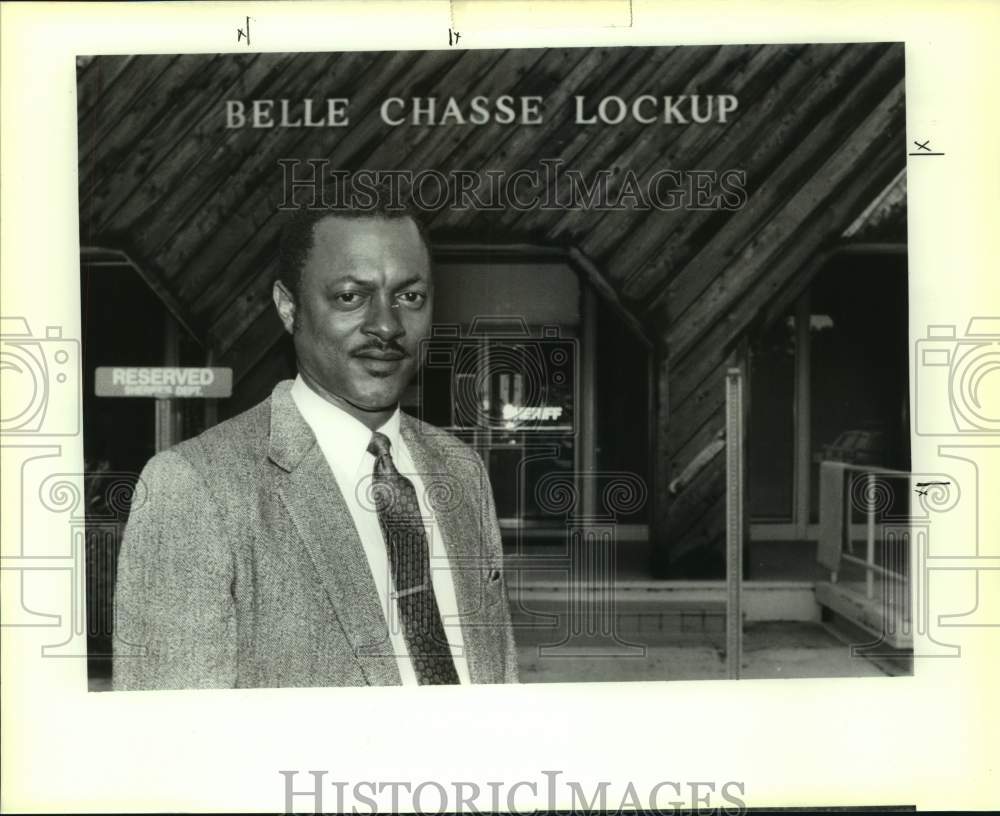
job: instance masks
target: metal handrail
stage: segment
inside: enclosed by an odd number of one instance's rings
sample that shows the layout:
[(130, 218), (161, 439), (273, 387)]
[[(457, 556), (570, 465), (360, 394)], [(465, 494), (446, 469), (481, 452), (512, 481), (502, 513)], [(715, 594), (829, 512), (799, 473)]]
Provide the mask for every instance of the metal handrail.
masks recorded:
[[(866, 547), (864, 560), (844, 551), (844, 533), (850, 536), (852, 504), (840, 489), (842, 505), (836, 512), (838, 525), (843, 525), (839, 530), (840, 543), (837, 561), (843, 561), (862, 566), (865, 571), (866, 598), (874, 599), (874, 579), (876, 574), (905, 583), (907, 579), (905, 575), (882, 567), (875, 563), (876, 518), (876, 501), (875, 480), (878, 475), (906, 478), (913, 476), (910, 472), (881, 467), (829, 461), (821, 463), (821, 475), (825, 466), (836, 466), (839, 476), (843, 479), (843, 473), (861, 473), (867, 476), (867, 483), (866, 493), (868, 500), (865, 510), (866, 522)], [(824, 506), (821, 500), (820, 513), (820, 527), (825, 528), (830, 522), (823, 512)], [(831, 583), (836, 583), (838, 579), (838, 569), (830, 568)]]
[(868, 562), (864, 559), (848, 554), (843, 554), (842, 559), (851, 563), (860, 565), (873, 572), (894, 580), (906, 583), (907, 579), (906, 575), (887, 569), (877, 564)]
[(903, 476), (912, 476), (912, 472), (869, 465), (861, 465), (850, 463), (829, 460), (825, 460), (820, 464), (835, 464), (839, 466), (843, 469), (858, 472), (883, 474)]

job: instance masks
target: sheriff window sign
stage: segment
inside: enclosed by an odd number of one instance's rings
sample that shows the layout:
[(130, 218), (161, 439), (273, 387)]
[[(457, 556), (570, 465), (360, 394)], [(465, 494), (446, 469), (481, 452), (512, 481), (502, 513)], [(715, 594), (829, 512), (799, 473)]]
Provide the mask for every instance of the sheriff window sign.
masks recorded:
[(230, 396), (232, 391), (232, 368), (225, 367), (97, 367), (95, 379), (95, 394), (100, 397), (151, 397), (163, 399), (172, 398), (225, 398)]

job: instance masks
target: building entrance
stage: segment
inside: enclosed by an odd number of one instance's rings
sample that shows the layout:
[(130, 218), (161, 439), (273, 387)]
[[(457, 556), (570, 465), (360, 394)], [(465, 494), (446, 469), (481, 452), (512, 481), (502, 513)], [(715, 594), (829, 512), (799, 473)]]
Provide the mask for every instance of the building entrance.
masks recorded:
[[(748, 505), (751, 517), (751, 577), (813, 577), (815, 544), (818, 538), (819, 476), (821, 461), (833, 461), (905, 471), (910, 467), (909, 436), (907, 286), (906, 261), (904, 252), (885, 251), (876, 253), (843, 253), (832, 258), (789, 312), (773, 323), (751, 348)], [(794, 576), (782, 575), (787, 569), (799, 570)]]

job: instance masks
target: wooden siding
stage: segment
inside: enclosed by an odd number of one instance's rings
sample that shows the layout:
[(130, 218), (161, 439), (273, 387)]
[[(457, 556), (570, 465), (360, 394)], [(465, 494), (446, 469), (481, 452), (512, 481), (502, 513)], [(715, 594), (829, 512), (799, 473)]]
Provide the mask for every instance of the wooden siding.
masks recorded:
[[(231, 365), (246, 400), (276, 375), (274, 346), (283, 336), (271, 304), (270, 285), (275, 266), (281, 180), (277, 158), (324, 158), (341, 169), (537, 170), (542, 159), (557, 159), (586, 176), (603, 168), (614, 169), (610, 189), (617, 190), (626, 168), (645, 180), (659, 169), (745, 170), (748, 203), (739, 210), (599, 211), (591, 209), (484, 212), (441, 210), (428, 221), (434, 241), (524, 243), (573, 249), (655, 342), (657, 382), (656, 535), (664, 547), (666, 568), (692, 549), (718, 550), (722, 533), (722, 459), (717, 457), (675, 498), (661, 488), (711, 441), (722, 425), (723, 375), (733, 348), (756, 327), (770, 305), (807, 285), (810, 260), (830, 246), (905, 165), (902, 44), (853, 44), (402, 52), (344, 54), (106, 57), (82, 60), (79, 69), (80, 243), (125, 251), (170, 297), (218, 365)], [(388, 127), (377, 114), (385, 96), (495, 96), (502, 93), (545, 96), (545, 122), (536, 126)], [(728, 122), (685, 126), (635, 123), (583, 126), (574, 123), (572, 98), (697, 93), (736, 93), (741, 103)], [(350, 128), (224, 129), (223, 99), (351, 97)]]

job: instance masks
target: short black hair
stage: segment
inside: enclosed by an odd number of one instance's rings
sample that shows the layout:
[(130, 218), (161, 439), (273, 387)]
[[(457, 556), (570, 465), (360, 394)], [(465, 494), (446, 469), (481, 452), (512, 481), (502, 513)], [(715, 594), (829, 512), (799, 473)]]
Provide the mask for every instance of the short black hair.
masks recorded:
[(358, 219), (412, 220), (417, 228), (430, 260), (431, 246), (427, 228), (409, 202), (405, 200), (393, 199), (385, 189), (377, 188), (372, 195), (370, 189), (364, 192), (372, 206), (358, 206), (349, 194), (344, 197), (346, 204), (341, 207), (301, 207), (291, 211), (281, 229), (276, 280), (284, 284), (298, 303), (302, 271), (314, 243), (314, 230), (317, 223), (330, 217), (359, 220)]

